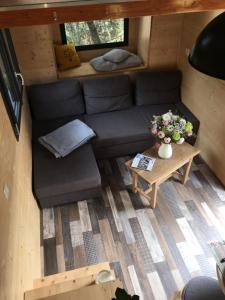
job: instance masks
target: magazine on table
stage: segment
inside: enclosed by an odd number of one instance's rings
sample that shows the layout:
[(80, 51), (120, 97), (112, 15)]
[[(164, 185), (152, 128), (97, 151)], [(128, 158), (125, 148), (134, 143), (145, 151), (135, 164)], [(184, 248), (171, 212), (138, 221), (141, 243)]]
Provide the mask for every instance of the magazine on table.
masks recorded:
[(156, 159), (149, 156), (148, 156), (141, 154), (138, 153), (134, 158), (132, 163), (131, 167), (141, 169), (147, 171), (151, 171), (153, 167), (154, 163)]

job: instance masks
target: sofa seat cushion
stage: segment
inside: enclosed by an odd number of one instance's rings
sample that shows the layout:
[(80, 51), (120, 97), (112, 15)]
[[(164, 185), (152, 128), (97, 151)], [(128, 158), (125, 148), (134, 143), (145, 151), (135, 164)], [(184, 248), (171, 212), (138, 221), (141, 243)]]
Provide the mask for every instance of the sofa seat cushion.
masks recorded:
[(74, 151), (66, 157), (59, 159), (54, 158), (50, 152), (44, 148), (38, 143), (34, 141), (33, 148), (33, 178), (34, 190), (37, 198), (45, 198), (57, 195), (80, 191), (87, 189), (96, 188), (101, 185), (101, 180), (98, 168), (91, 144), (86, 144)]
[(120, 111), (111, 112), (92, 115), (85, 115), (85, 121), (87, 125), (91, 127), (94, 131), (97, 136), (92, 139), (93, 147), (108, 147), (117, 144), (129, 143), (130, 142), (137, 141), (149, 138), (149, 131), (147, 125), (139, 113), (135, 108), (131, 108), (131, 109)]
[[(74, 151), (64, 158), (56, 159), (49, 151), (39, 144), (36, 136), (33, 140), (33, 183), (34, 191), (38, 199), (39, 198), (47, 198), (52, 196), (90, 189), (99, 188), (101, 184), (101, 179), (96, 161), (92, 147), (90, 143), (84, 145)], [(59, 124), (59, 120), (54, 123), (56, 124), (50, 123), (48, 128), (45, 123), (45, 129), (39, 129), (39, 132), (48, 132), (55, 127), (56, 129)], [(34, 128), (33, 132), (37, 135), (38, 130)], [(40, 125), (35, 122), (34, 127), (38, 127)]]
[(86, 124), (92, 128), (97, 135), (92, 140), (93, 148), (103, 147), (107, 147), (114, 146), (120, 144), (126, 144), (141, 141), (147, 140), (151, 138), (149, 128), (151, 119), (154, 114), (161, 114), (166, 112), (170, 109), (175, 109), (175, 104), (166, 104), (164, 105), (148, 105), (144, 106), (134, 107), (130, 109), (121, 111), (104, 113), (100, 114), (92, 115), (85, 115), (84, 117)]

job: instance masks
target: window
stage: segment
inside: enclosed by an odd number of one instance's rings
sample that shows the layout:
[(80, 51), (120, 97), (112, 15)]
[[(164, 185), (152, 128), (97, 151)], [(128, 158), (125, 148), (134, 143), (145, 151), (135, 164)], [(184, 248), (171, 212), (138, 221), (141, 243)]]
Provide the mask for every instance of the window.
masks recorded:
[(116, 19), (112, 20), (108, 19), (109, 20), (104, 20), (90, 21), (71, 23), (67, 23), (60, 25), (62, 38), (62, 41), (64, 44), (69, 43), (74, 43), (78, 51), (83, 50), (87, 50), (104, 48), (108, 48), (124, 46), (128, 45), (128, 37), (129, 19)]
[(15, 53), (10, 33), (8, 29), (2, 29), (0, 32), (0, 45), (1, 43), (0, 52), (0, 89), (7, 111), (15, 134), (18, 140), (19, 137), (20, 125), (21, 114), (22, 98), (22, 90), (23, 80), (20, 72)]

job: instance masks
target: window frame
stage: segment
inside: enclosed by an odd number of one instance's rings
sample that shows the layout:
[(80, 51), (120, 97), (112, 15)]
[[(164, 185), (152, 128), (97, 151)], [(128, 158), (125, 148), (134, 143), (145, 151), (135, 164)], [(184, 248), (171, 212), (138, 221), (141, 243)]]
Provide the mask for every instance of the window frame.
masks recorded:
[[(124, 41), (120, 42), (105, 43), (99, 44), (86, 45), (76, 46), (76, 50), (78, 51), (93, 50), (98, 49), (111, 48), (128, 46), (129, 40), (129, 20), (128, 18), (124, 18)], [(67, 44), (67, 41), (65, 28), (65, 24), (60, 24), (60, 29), (62, 42), (63, 44)], [(75, 22), (70, 22), (73, 23), (77, 23)], [(100, 21), (102, 20), (97, 20)]]
[[(0, 52), (0, 60), (1, 60), (0, 64), (4, 68), (4, 72), (0, 67), (0, 90), (7, 112), (14, 132), (18, 141), (19, 139), (20, 127), (21, 119), (22, 105), (23, 85), (23, 81), (21, 80), (21, 76), (16, 56), (11, 36), (9, 29), (0, 29), (0, 45), (1, 43)], [(7, 75), (7, 79), (4, 78), (4, 73)], [(8, 82), (8, 86), (7, 88), (6, 79)]]

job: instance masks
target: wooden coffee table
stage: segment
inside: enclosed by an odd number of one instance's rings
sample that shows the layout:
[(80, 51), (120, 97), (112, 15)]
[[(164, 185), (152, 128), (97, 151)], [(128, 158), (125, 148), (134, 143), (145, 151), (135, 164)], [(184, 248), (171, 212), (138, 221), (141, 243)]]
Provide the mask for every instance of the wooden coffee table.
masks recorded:
[[(126, 162), (125, 164), (132, 175), (132, 184), (133, 192), (136, 193), (138, 192), (146, 198), (148, 199), (152, 208), (155, 208), (156, 204), (157, 196), (157, 190), (159, 185), (170, 177), (175, 175), (178, 176), (182, 184), (186, 183), (190, 169), (192, 161), (195, 156), (200, 153), (200, 150), (194, 147), (187, 143), (180, 145), (174, 144), (172, 145), (173, 149), (173, 154), (172, 158), (168, 159), (162, 159), (158, 157), (157, 153), (157, 149), (153, 148), (146, 150), (143, 154), (156, 158), (156, 160), (152, 171), (146, 171), (131, 167), (132, 159)], [(150, 186), (145, 190), (138, 184), (139, 178), (144, 179)], [(182, 167), (182, 170), (177, 171)]]

